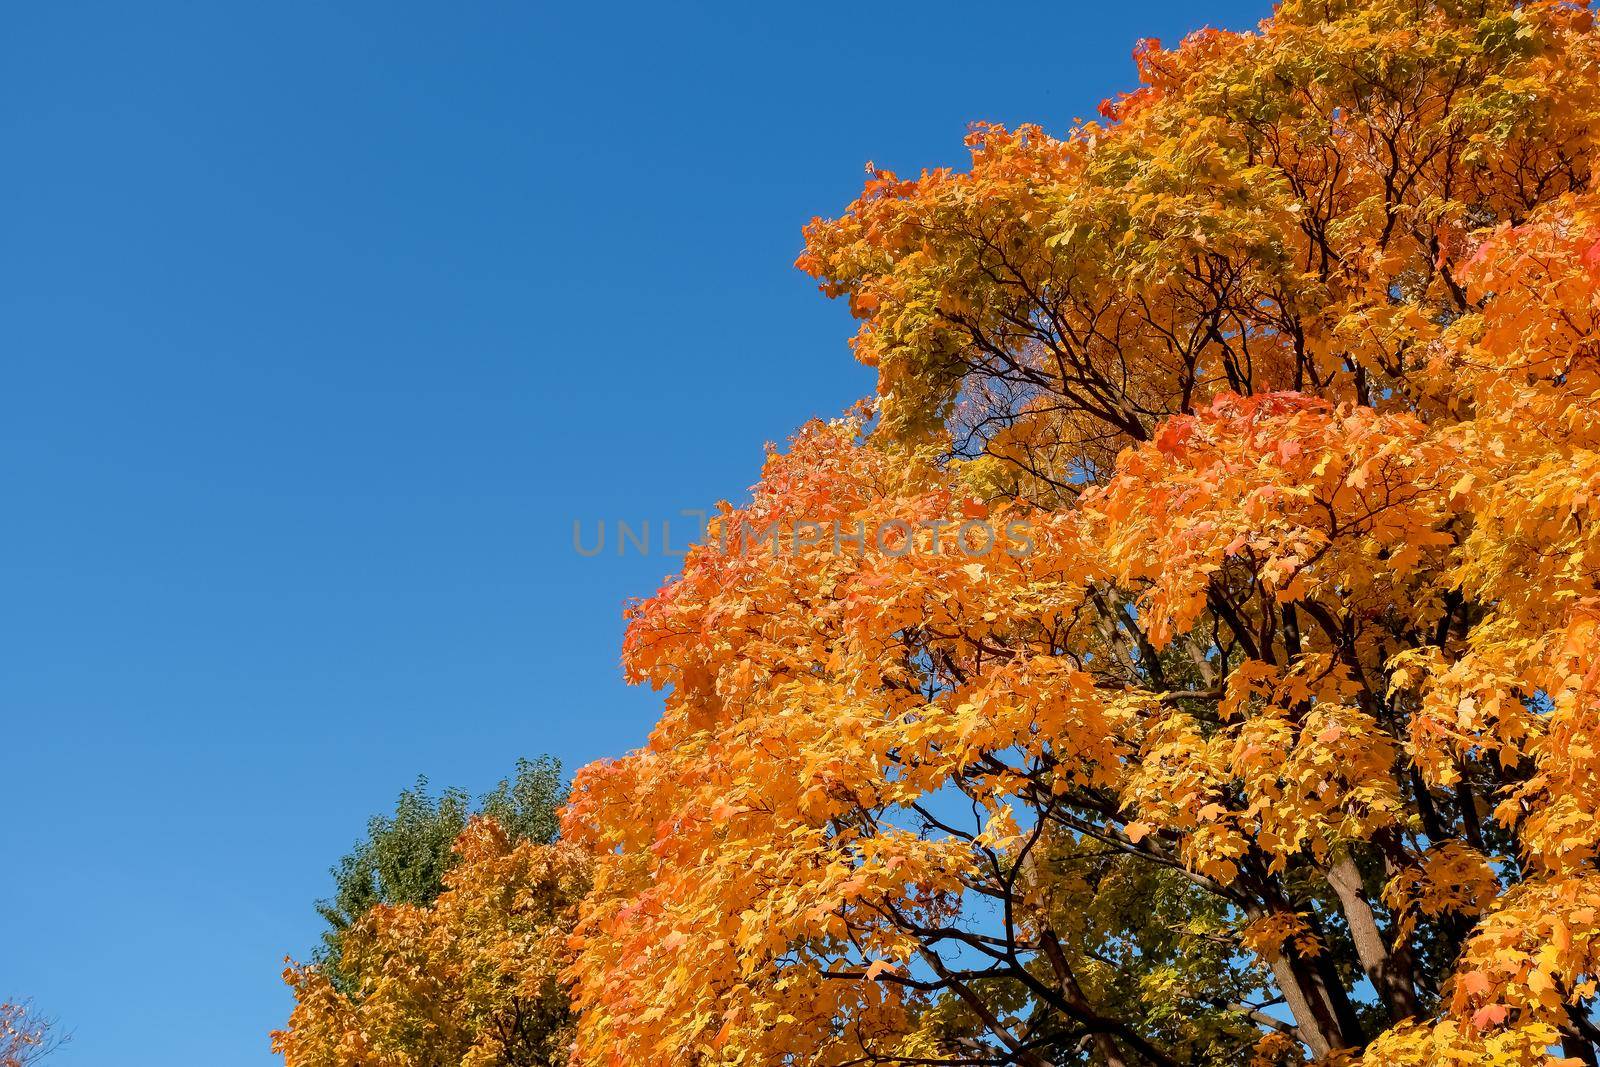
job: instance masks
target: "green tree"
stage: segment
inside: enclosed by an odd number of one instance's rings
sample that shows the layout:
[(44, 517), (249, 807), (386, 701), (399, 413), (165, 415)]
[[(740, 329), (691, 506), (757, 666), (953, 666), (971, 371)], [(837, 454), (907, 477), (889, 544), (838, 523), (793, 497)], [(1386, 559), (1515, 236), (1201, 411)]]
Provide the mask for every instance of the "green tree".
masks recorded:
[(557, 811), (567, 799), (559, 761), (547, 755), (534, 760), (518, 759), (514, 774), (473, 803), (470, 793), (454, 786), (434, 795), (425, 776), (399, 794), (392, 815), (376, 815), (369, 821), (365, 837), (331, 869), (336, 885), (332, 897), (318, 901), (315, 908), (328, 924), (315, 959), (342, 992), (354, 988), (360, 975), (346, 969), (342, 951), (345, 932), (375, 904), (430, 905), (444, 888), (444, 876), (459, 860), (451, 846), (475, 813), (491, 816), (515, 844), (524, 841), (544, 844), (554, 841), (558, 833)]

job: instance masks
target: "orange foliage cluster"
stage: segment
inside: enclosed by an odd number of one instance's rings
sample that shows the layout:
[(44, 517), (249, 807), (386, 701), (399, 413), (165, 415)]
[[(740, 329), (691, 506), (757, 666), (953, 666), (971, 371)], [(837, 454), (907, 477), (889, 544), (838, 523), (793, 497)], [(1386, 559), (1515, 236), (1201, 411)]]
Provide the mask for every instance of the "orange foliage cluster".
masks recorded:
[[(580, 773), (564, 830), (597, 858), (575, 939), (576, 1063), (598, 1065), (1330, 1063), (1394, 1064), (1596, 1062), (1600, 831), (1600, 205), (1589, 164), (1600, 128), (1600, 38), (1588, 9), (1563, 3), (1289, 0), (1256, 33), (1199, 32), (1170, 50), (1150, 41), (1137, 52), (1141, 85), (1059, 139), (1035, 127), (975, 127), (970, 168), (904, 178), (878, 170), (843, 216), (811, 224), (801, 265), (857, 315), (856, 355), (879, 370), (879, 393), (865, 419), (813, 424), (769, 460), (749, 506), (725, 509), (677, 579), (632, 611), (624, 655), (628, 677), (665, 691), (665, 711), (644, 749)], [(876, 529), (901, 522), (907, 541), (855, 551), (792, 533), (797, 521)], [(949, 533), (971, 522), (1027, 524), (1030, 551), (953, 549)], [(736, 531), (777, 524), (776, 550), (749, 551)]]
[(343, 942), (346, 968), (361, 976), (358, 988), (344, 993), (317, 967), (292, 967), (284, 974), (298, 1001), (285, 1030), (273, 1034), (273, 1045), (290, 1067), (416, 1067), (445, 1063), (471, 1067), (554, 1067), (566, 1063), (572, 1028), (558, 974), (571, 961), (567, 938), (577, 904), (588, 887), (588, 859), (573, 847), (525, 842), (513, 846), (493, 820), (480, 816), (456, 840), (460, 864), (446, 875), (446, 888), (430, 907), (377, 905), (346, 932)]

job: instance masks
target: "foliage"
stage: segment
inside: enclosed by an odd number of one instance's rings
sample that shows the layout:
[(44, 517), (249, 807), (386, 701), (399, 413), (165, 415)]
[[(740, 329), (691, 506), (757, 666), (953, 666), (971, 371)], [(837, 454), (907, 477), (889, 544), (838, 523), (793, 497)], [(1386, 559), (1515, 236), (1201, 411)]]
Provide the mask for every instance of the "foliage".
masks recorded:
[(552, 1067), (566, 1063), (572, 1036), (568, 1000), (557, 978), (571, 956), (567, 943), (577, 903), (588, 886), (588, 859), (574, 846), (513, 840), (492, 816), (479, 816), (470, 822), (453, 844), (458, 862), (443, 875), (443, 889), (430, 904), (376, 904), (345, 929), (341, 940), (343, 973), (359, 976), (353, 988), (341, 989), (320, 966), (291, 966), (284, 974), (298, 1001), (286, 1029), (273, 1035), (273, 1045), (289, 1067), (416, 1067), (447, 1064), (475, 1067)]
[[(392, 816), (377, 816), (369, 821), (366, 837), (332, 869), (336, 884), (333, 898), (317, 902), (317, 910), (329, 925), (316, 958), (340, 987), (353, 988), (360, 976), (344, 969), (342, 943), (345, 932), (376, 904), (428, 905), (439, 895), (458, 857), (453, 844), (466, 827), (474, 810), (468, 793), (452, 787), (435, 796), (429, 792), (427, 778), (419, 777), (414, 787), (401, 791)], [(514, 775), (480, 798), (475, 811), (493, 818), (513, 840), (546, 844), (554, 840), (558, 830), (556, 812), (566, 797), (559, 762), (548, 756), (535, 760), (519, 759)]]
[(1288, 0), (1256, 32), (1199, 31), (1173, 49), (1145, 41), (1136, 52), (1141, 86), (1058, 138), (1036, 127), (975, 126), (970, 167), (905, 178), (877, 169), (843, 216), (810, 224), (800, 263), (861, 320), (854, 350), (880, 374), (869, 417), (814, 424), (770, 457), (748, 506), (725, 506), (676, 579), (631, 612), (623, 659), (630, 678), (666, 691), (664, 713), (643, 750), (580, 771), (563, 826), (597, 858), (576, 939), (577, 1062), (596, 1065), (905, 1064), (1396, 1064), (1596, 1062), (1600, 921), (1600, 204), (1589, 169), (1600, 124), (1600, 34), (1584, 6), (1499, 0)]
[(26, 1002), (6, 1001), (0, 1003), (0, 1067), (28, 1067), (41, 1061), (62, 1045), (66, 1040), (51, 1021), (41, 1018)]

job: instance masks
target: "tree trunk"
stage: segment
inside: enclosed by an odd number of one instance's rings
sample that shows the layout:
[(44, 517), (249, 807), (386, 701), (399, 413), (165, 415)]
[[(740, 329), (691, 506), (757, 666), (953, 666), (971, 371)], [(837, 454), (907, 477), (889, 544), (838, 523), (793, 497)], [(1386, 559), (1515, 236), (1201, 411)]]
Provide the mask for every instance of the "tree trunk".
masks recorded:
[(1373, 909), (1367, 896), (1356, 864), (1347, 856), (1333, 862), (1327, 873), (1327, 880), (1339, 899), (1361, 966), (1389, 1013), (1391, 1024), (1416, 1016), (1419, 1010), (1412, 978), (1412, 968), (1408, 953), (1403, 946), (1389, 947), (1379, 929)]
[(1347, 1004), (1341, 1006), (1316, 970), (1291, 946), (1285, 946), (1283, 953), (1269, 961), (1277, 985), (1294, 1019), (1298, 1034), (1318, 1060), (1341, 1048), (1353, 1047), (1359, 1044), (1359, 1036), (1353, 1030), (1354, 1021)]

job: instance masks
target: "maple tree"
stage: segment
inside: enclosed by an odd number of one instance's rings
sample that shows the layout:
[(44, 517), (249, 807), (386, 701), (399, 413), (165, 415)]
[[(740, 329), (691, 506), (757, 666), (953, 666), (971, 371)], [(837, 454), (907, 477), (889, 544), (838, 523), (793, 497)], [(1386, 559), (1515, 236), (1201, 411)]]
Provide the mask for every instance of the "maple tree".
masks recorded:
[(1254, 32), (1199, 31), (1172, 49), (1148, 40), (1135, 51), (1140, 84), (1067, 132), (975, 126), (970, 166), (906, 178), (878, 169), (842, 216), (810, 224), (800, 264), (859, 318), (854, 350), (879, 376), (877, 397), (860, 417), (810, 425), (768, 461), (748, 506), (723, 508), (677, 578), (632, 611), (623, 656), (629, 678), (665, 690), (665, 709), (644, 749), (579, 772), (563, 831), (596, 857), (574, 944), (575, 1062), (594, 1065), (913, 1064), (1596, 1064), (1600, 928), (1600, 214), (1589, 163), (1600, 128), (1600, 32), (1581, 4), (1492, 0), (1289, 0)]
[(515, 842), (492, 816), (476, 816), (453, 843), (459, 860), (443, 877), (443, 888), (429, 904), (375, 904), (341, 931), (339, 971), (316, 965), (290, 966), (284, 975), (297, 1001), (286, 1028), (273, 1034), (273, 1047), (290, 1067), (421, 1067), (447, 1063), (470, 1067), (556, 1067), (567, 1062), (572, 1023), (567, 995), (558, 977), (570, 961), (569, 937), (578, 902), (588, 887), (589, 859), (575, 846), (526, 840)]

